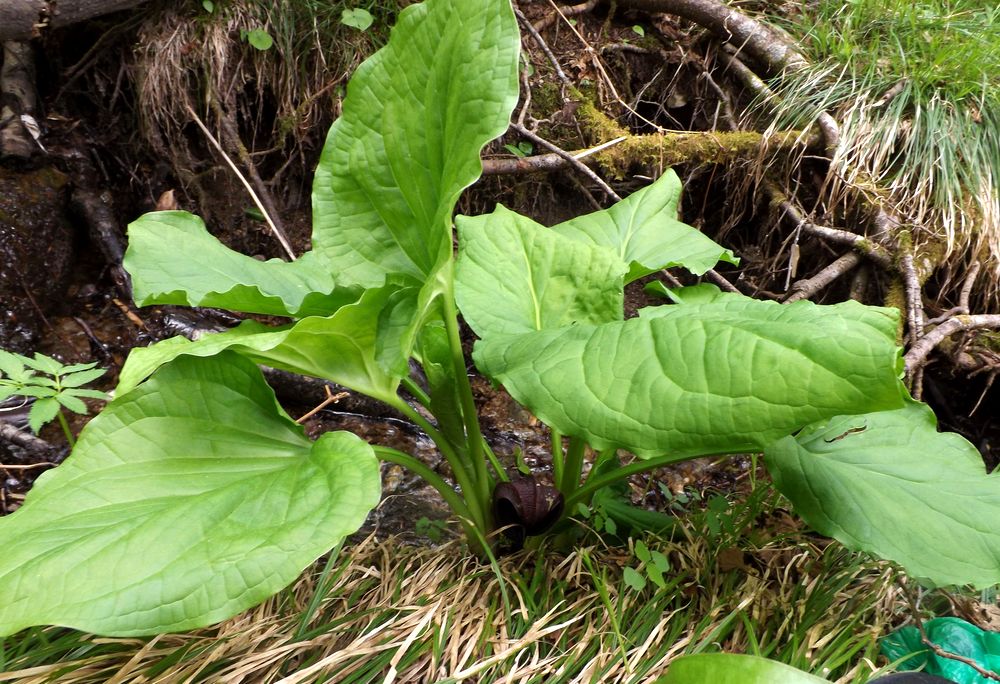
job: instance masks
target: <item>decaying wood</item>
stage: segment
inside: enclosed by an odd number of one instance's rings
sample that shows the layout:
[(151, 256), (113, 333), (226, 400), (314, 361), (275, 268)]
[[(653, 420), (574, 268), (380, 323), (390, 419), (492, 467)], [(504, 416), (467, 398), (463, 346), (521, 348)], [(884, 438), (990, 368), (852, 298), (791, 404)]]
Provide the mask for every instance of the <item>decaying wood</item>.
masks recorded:
[[(0, 100), (2, 104), (0, 111), (0, 157), (11, 157), (23, 160), (29, 159), (42, 150), (29, 131), (27, 124), (37, 115), (37, 95), (35, 85), (35, 72), (32, 48), (28, 43), (19, 41), (8, 41), (3, 44), (3, 65), (0, 71)], [(31, 118), (27, 122), (22, 116)], [(4, 25), (0, 17), (0, 26)]]
[(132, 294), (130, 277), (121, 265), (125, 249), (125, 241), (118, 222), (110, 208), (94, 191), (78, 185), (71, 194), (71, 203), (73, 208), (84, 220), (87, 226), (91, 242), (96, 245), (104, 257), (119, 295), (126, 300), (131, 300)]
[[(815, 138), (804, 135), (799, 131), (785, 131), (768, 136), (752, 131), (727, 132), (699, 131), (695, 132), (672, 132), (660, 134), (634, 135), (617, 140), (610, 151), (578, 150), (567, 153), (579, 162), (589, 157), (586, 163), (605, 163), (613, 160), (616, 166), (627, 166), (643, 164), (655, 160), (658, 165), (669, 166), (681, 163), (700, 164), (721, 164), (736, 159), (780, 150), (794, 153), (809, 150), (819, 141)], [(497, 175), (554, 171), (569, 167), (572, 163), (559, 154), (553, 153), (521, 158), (488, 158), (483, 161), (483, 175)]]
[(51, 445), (47, 442), (12, 424), (0, 419), (0, 440), (6, 441), (30, 452), (36, 455), (43, 454), (48, 454), (55, 451), (55, 447)]
[(0, 5), (0, 41), (31, 39), (38, 36), (49, 27), (65, 27), (92, 18), (106, 14), (131, 8), (141, 4), (146, 0), (57, 0), (1, 0)]

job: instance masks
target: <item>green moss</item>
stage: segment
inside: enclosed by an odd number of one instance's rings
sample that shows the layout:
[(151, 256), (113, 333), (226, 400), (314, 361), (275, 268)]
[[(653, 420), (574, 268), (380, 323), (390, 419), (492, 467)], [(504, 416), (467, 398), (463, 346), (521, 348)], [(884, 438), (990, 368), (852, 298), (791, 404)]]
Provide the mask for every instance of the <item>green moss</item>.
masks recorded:
[(794, 146), (800, 136), (795, 130), (767, 140), (762, 134), (753, 131), (713, 132), (672, 133), (632, 136), (600, 153), (596, 158), (612, 177), (619, 179), (624, 178), (633, 166), (666, 167), (688, 163), (726, 164), (735, 160), (757, 154), (765, 143), (772, 147)]
[(560, 86), (556, 83), (546, 82), (537, 87), (533, 87), (531, 91), (531, 106), (535, 118), (540, 119), (546, 119), (562, 109), (563, 104)]

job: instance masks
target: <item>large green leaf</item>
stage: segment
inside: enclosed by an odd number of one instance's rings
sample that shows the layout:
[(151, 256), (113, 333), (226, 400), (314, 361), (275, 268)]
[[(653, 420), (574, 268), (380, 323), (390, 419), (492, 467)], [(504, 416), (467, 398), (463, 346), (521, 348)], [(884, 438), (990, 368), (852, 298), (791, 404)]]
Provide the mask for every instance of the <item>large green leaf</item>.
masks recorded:
[(899, 358), (895, 340), (898, 312), (849, 302), (828, 307), (802, 302), (786, 306), (742, 297), (724, 297), (721, 301), (644, 309), (642, 318), (600, 325), (581, 325), (516, 335), (493, 335), (478, 342), (473, 356), (481, 371), (503, 383), (510, 393), (542, 420), (565, 434), (581, 436), (597, 449), (623, 447), (643, 457), (670, 454), (683, 458), (699, 454), (756, 450), (810, 423), (850, 411), (877, 411), (902, 407), (902, 394), (898, 380)]
[(240, 311), (280, 315), (326, 315), (358, 297), (358, 289), (339, 287), (328, 266), (314, 253), (309, 253), (291, 263), (275, 259), (263, 262), (229, 249), (208, 232), (200, 218), (182, 210), (146, 214), (129, 225), (129, 245), (122, 263), (131, 275), (136, 301), (140, 306), (155, 304), (172, 304), (219, 307)]
[(955, 433), (938, 433), (933, 412), (927, 405), (911, 402), (904, 409), (870, 414), (841, 416), (803, 429), (797, 436), (784, 438), (765, 449), (766, 462), (778, 488), (792, 501), (797, 511), (815, 529), (855, 550), (866, 551), (900, 563), (910, 574), (938, 585), (963, 585), (988, 586), (1000, 582), (1000, 533), (995, 522), (1000, 518), (1000, 473), (987, 474), (979, 452), (967, 441)]
[(721, 260), (736, 264), (738, 260), (731, 251), (722, 247), (694, 228), (678, 221), (678, 204), (681, 192), (681, 183), (674, 170), (667, 170), (657, 181), (633, 193), (608, 209), (578, 217), (553, 227), (554, 231), (571, 239), (611, 248), (621, 260), (631, 265), (626, 283), (663, 268), (682, 266), (699, 275), (712, 268)]
[(480, 337), (498, 333), (519, 333), (560, 327), (574, 323), (599, 323), (623, 319), (623, 277), (628, 267), (609, 249), (567, 239), (527, 218), (500, 206), (492, 214), (473, 218), (458, 217), (456, 221), (459, 234), (460, 253), (456, 271), (456, 298), (465, 320)]
[(328, 258), (345, 280), (365, 286), (377, 286), (390, 274), (405, 274), (422, 281), (451, 256), (451, 215), (458, 195), (481, 174), (480, 151), (485, 144), (505, 131), (517, 100), (518, 30), (509, 0), (429, 0), (401, 12), (388, 45), (359, 67), (349, 83), (341, 117), (332, 126), (316, 173), (313, 191), (314, 226), (313, 246)]
[(829, 681), (804, 672), (786, 664), (756, 656), (724, 653), (687, 655), (671, 662), (666, 675), (656, 680), (656, 684), (823, 684)]
[(386, 402), (394, 402), (399, 381), (408, 368), (401, 347), (394, 347), (400, 357), (390, 364), (380, 364), (376, 358), (379, 316), (397, 291), (390, 286), (366, 291), (358, 302), (343, 307), (330, 317), (306, 317), (289, 326), (275, 328), (249, 320), (228, 331), (206, 336), (196, 341), (178, 337), (132, 351), (120, 375), (117, 391), (119, 397), (128, 392), (160, 366), (182, 355), (208, 357), (229, 349), (259, 363), (290, 371), (327, 379)]
[(380, 497), (379, 467), (371, 447), (349, 433), (328, 433), (313, 444), (279, 406), (253, 363), (229, 353), (209, 359), (181, 358), (164, 368), (139, 389), (113, 402), (85, 428), (70, 459), (39, 478), (20, 510), (0, 520), (0, 596), (0, 636), (34, 625), (57, 624), (109, 635), (136, 635), (190, 629), (222, 620), (257, 603), (294, 580), (308, 564), (358, 528)]

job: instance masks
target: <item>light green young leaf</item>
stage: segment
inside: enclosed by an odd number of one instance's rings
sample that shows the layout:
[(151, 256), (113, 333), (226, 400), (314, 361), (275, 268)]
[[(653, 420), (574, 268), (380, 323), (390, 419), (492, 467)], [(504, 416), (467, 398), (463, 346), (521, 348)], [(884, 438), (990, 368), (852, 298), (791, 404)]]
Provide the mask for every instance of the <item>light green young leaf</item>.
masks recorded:
[(623, 277), (628, 267), (609, 250), (568, 239), (526, 217), (499, 206), (492, 214), (472, 218), (459, 216), (456, 220), (459, 236), (460, 253), (456, 269), (455, 297), (466, 321), (479, 336), (501, 333), (518, 333), (562, 327), (574, 323), (600, 323), (623, 319)]
[(696, 229), (677, 220), (681, 183), (674, 170), (667, 170), (660, 178), (607, 209), (575, 218), (553, 227), (554, 231), (568, 238), (612, 249), (620, 259), (630, 265), (626, 284), (657, 270), (680, 265), (699, 275), (712, 268), (720, 261), (736, 264), (738, 260), (731, 251), (720, 246)]
[(634, 591), (638, 592), (643, 590), (646, 585), (646, 579), (637, 571), (631, 567), (625, 567), (623, 571), (623, 579), (626, 585)]
[(74, 373), (81, 371), (88, 370), (94, 368), (97, 364), (96, 360), (95, 362), (91, 362), (78, 364), (73, 364), (62, 368), (62, 372), (64, 375)]
[(786, 437), (766, 448), (765, 460), (779, 490), (791, 500), (797, 512), (816, 530), (838, 540), (851, 549), (868, 552), (899, 563), (913, 576), (941, 585), (973, 585), (981, 588), (1000, 582), (1000, 533), (994, 523), (1000, 516), (1000, 473), (987, 474), (978, 449), (955, 433), (937, 433), (935, 416), (928, 406), (912, 401), (900, 410), (870, 414), (841, 416), (805, 428), (796, 437)]
[[(743, 297), (736, 293), (724, 292), (716, 285), (709, 283), (701, 283), (692, 286), (676, 288), (671, 288), (661, 281), (654, 281), (645, 285), (643, 290), (648, 294), (665, 298), (676, 304), (699, 304), (722, 300)], [(639, 311), (640, 316), (655, 310), (659, 307)]]
[(372, 26), (374, 19), (370, 12), (362, 8), (355, 8), (353, 9), (343, 9), (341, 16), (341, 22), (345, 25), (359, 30), (363, 32)]
[(106, 373), (105, 369), (96, 368), (94, 369), (79, 371), (62, 376), (60, 380), (60, 386), (66, 388), (79, 387), (92, 381), (102, 376)]
[(118, 396), (124, 395), (160, 366), (182, 355), (208, 357), (230, 349), (255, 362), (286, 370), (329, 380), (389, 403), (396, 401), (396, 389), (402, 374), (392, 373), (375, 360), (378, 317), (395, 290), (390, 286), (366, 291), (358, 302), (343, 307), (330, 317), (310, 317), (302, 319), (290, 326), (275, 328), (249, 320), (228, 331), (207, 336), (193, 342), (181, 337), (173, 338), (145, 348), (134, 349), (122, 369), (116, 391)]
[(652, 566), (662, 573), (669, 571), (670, 567), (670, 563), (667, 557), (662, 552), (653, 550), (651, 553)]
[(51, 375), (57, 375), (63, 370), (63, 364), (55, 359), (40, 353), (36, 352), (32, 358), (22, 357), (25, 365), (38, 371)]
[(245, 37), (247, 41), (251, 46), (260, 51), (265, 51), (271, 48), (274, 42), (270, 34), (265, 30), (261, 28), (256, 28), (246, 32)]
[(33, 404), (29, 412), (29, 427), (33, 432), (37, 434), (43, 426), (55, 418), (59, 411), (59, 403), (54, 397), (38, 398)]
[(358, 528), (379, 498), (379, 466), (370, 446), (349, 433), (328, 433), (313, 444), (280, 408), (255, 365), (230, 353), (210, 359), (181, 358), (164, 368), (139, 389), (113, 402), (85, 428), (73, 453), (65, 463), (41, 476), (19, 510), (0, 520), (0, 536), (6, 545), (0, 561), (0, 637), (32, 625), (57, 624), (101, 634), (122, 636), (186, 630), (220, 621), (257, 603), (294, 580), (307, 565)]
[(90, 398), (99, 399), (103, 401), (108, 401), (109, 397), (107, 393), (97, 390), (83, 389), (71, 388), (63, 391), (62, 394), (72, 396)]
[(0, 349), (0, 376), (5, 375), (12, 380), (19, 381), (26, 379), (26, 375), (30, 375), (25, 368), (20, 356)]
[(141, 306), (156, 304), (175, 304), (195, 306), (210, 306), (255, 313), (295, 316), (328, 315), (347, 303), (357, 299), (359, 291), (339, 286), (327, 265), (313, 253), (307, 253), (292, 263), (274, 259), (263, 262), (229, 249), (208, 232), (200, 217), (181, 211), (147, 213), (129, 226), (129, 244), (122, 264), (131, 273), (136, 302)]
[(57, 392), (54, 387), (37, 385), (27, 385), (16, 388), (13, 394), (21, 396), (41, 398), (54, 397), (56, 396)]
[(738, 296), (713, 303), (658, 307), (641, 318), (595, 326), (583, 325), (518, 335), (493, 335), (478, 342), (473, 355), (481, 371), (503, 384), (511, 395), (547, 424), (567, 435), (583, 437), (594, 449), (625, 448), (642, 457), (671, 454), (680, 459), (703, 454), (755, 451), (807, 424), (850, 411), (868, 412), (900, 408), (904, 399), (897, 377), (900, 361), (895, 339), (898, 310), (867, 307), (851, 302), (825, 307), (802, 301), (788, 306)]
[(367, 287), (378, 286), (391, 274), (404, 274), (422, 282), (451, 258), (451, 221), (453, 209), (461, 191), (477, 179), (481, 172), (480, 151), (485, 144), (505, 131), (517, 99), (519, 33), (509, 0), (483, 0), (476, 2), (431, 0), (402, 10), (387, 45), (357, 69), (347, 88), (342, 115), (332, 126), (315, 175), (313, 191), (314, 227), (313, 248), (325, 255), (345, 281)]
[(61, 393), (55, 397), (58, 403), (77, 414), (86, 415), (88, 411), (87, 407), (83, 401), (78, 398), (66, 393)]
[(722, 653), (710, 653), (684, 656), (672, 661), (666, 675), (656, 680), (656, 684), (704, 684), (710, 682), (714, 684), (827, 684), (827, 680), (812, 675), (783, 663), (756, 656)]
[(657, 566), (648, 563), (644, 568), (647, 577), (654, 585), (660, 589), (666, 589), (666, 582), (664, 578), (663, 573)]

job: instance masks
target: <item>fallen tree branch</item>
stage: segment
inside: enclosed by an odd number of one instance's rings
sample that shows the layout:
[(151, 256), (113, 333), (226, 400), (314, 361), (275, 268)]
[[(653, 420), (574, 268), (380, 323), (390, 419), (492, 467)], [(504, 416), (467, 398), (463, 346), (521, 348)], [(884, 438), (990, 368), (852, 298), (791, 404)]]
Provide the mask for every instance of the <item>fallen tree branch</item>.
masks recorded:
[(71, 194), (71, 205), (82, 218), (87, 226), (91, 242), (98, 247), (108, 265), (117, 292), (124, 299), (130, 301), (132, 297), (131, 279), (122, 266), (122, 262), (125, 250), (125, 242), (118, 223), (111, 210), (93, 190), (78, 185)]
[(55, 447), (47, 442), (26, 431), (21, 429), (14, 425), (0, 419), (0, 439), (8, 442), (35, 454), (48, 454), (55, 451)]
[[(702, 132), (680, 132), (627, 136), (613, 140), (614, 149), (604, 153), (602, 147), (568, 152), (576, 161), (592, 155), (596, 162), (621, 174), (631, 166), (640, 165), (672, 166), (683, 163), (698, 164), (724, 164), (740, 158), (756, 155), (766, 150), (798, 151), (809, 148), (817, 142), (814, 138), (804, 139), (799, 131), (785, 131), (769, 136), (753, 131), (722, 132), (706, 131)], [(560, 170), (571, 165), (570, 161), (557, 153), (520, 158), (489, 158), (483, 160), (483, 175), (499, 175)]]
[(1000, 329), (1000, 314), (979, 314), (975, 315), (959, 315), (949, 319), (923, 336), (904, 356), (907, 375), (911, 376), (924, 365), (929, 354), (946, 338), (958, 332), (980, 329)]
[(57, 0), (3, 0), (0, 4), (0, 41), (29, 39), (40, 35), (43, 30), (49, 27), (58, 28), (67, 26), (102, 15), (131, 8), (143, 4), (144, 0)]

